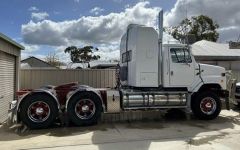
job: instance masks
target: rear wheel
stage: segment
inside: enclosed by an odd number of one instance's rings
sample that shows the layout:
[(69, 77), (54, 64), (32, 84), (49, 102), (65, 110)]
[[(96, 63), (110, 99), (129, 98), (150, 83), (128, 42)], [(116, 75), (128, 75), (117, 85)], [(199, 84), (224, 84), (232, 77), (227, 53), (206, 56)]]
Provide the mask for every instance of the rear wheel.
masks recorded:
[(70, 100), (68, 104), (67, 109), (68, 116), (72, 122), (76, 125), (80, 126), (85, 125), (91, 125), (96, 124), (101, 116), (102, 105), (101, 104), (101, 100), (97, 95), (90, 92), (83, 92), (85, 93), (81, 93), (75, 96), (71, 99)]
[(199, 94), (195, 95), (191, 103), (192, 110), (194, 115), (198, 118), (204, 120), (211, 120), (216, 118), (219, 114), (221, 110), (221, 102), (219, 97), (215, 94), (211, 92), (203, 92), (201, 93), (197, 93)]
[(56, 118), (58, 113), (58, 109), (56, 104), (52, 98), (47, 95), (41, 94), (36, 94), (34, 95), (28, 96), (22, 103), (20, 107), (20, 114), (19, 114), (21, 121), (29, 127), (29, 128), (34, 129), (46, 128), (52, 124)]

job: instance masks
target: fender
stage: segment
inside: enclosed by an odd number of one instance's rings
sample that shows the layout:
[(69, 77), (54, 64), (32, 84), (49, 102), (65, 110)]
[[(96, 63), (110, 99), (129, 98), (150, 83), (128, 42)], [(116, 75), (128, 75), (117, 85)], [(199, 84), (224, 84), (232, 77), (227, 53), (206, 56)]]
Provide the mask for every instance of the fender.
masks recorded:
[(207, 86), (214, 86), (212, 85), (218, 86), (222, 89), (220, 90), (223, 90), (220, 84), (215, 82), (213, 83), (208, 83), (204, 84), (202, 83), (198, 84), (199, 85), (194, 88), (194, 91), (191, 92), (198, 92), (202, 87), (206, 85)]
[(59, 111), (60, 109), (60, 102), (59, 104), (58, 100), (55, 95), (48, 90), (42, 89), (37, 89), (35, 90), (30, 92), (21, 97), (22, 98), (18, 100), (17, 108), (16, 109), (18, 113), (19, 109), (19, 108), (21, 104), (24, 100), (25, 99), (27, 99), (25, 98), (31, 95), (31, 94), (40, 93), (44, 93), (52, 97), (55, 101), (57, 105)]
[(194, 79), (196, 80), (192, 89), (193, 92), (197, 92), (202, 86), (207, 84), (212, 85), (216, 85), (220, 86), (222, 90), (226, 90), (226, 83), (227, 81), (226, 76), (226, 72), (225, 68), (217, 66), (210, 65), (204, 64), (198, 64), (199, 68), (199, 74), (198, 72), (199, 78)]
[(220, 77), (214, 76), (216, 77), (205, 77), (201, 78), (203, 79), (203, 83), (201, 80), (199, 80), (194, 84), (195, 85), (191, 87), (194, 87), (189, 90), (192, 92), (197, 92), (202, 86), (207, 85), (218, 85), (220, 86), (222, 90), (226, 90), (226, 79), (224, 77)]
[(91, 87), (85, 86), (87, 87), (80, 87), (74, 91), (70, 92), (69, 93), (67, 96), (68, 97), (66, 102), (65, 109), (66, 113), (67, 111), (68, 104), (72, 97), (73, 97), (79, 93), (84, 92), (92, 92), (98, 96), (100, 98), (103, 109), (104, 110), (105, 110), (105, 106), (103, 102), (103, 100), (99, 92), (95, 89)]

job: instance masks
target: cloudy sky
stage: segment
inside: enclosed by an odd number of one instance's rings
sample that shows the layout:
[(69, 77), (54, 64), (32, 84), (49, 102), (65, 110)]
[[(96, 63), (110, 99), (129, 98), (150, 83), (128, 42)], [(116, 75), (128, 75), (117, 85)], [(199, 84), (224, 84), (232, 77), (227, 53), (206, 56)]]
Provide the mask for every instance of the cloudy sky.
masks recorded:
[(49, 53), (54, 52), (65, 62), (69, 62), (69, 56), (63, 52), (66, 47), (72, 45), (80, 46), (89, 45), (94, 45), (100, 49), (98, 53), (102, 60), (118, 59), (119, 55), (119, 41), (128, 24), (135, 23), (156, 27), (157, 15), (160, 9), (164, 9), (164, 26), (171, 26), (176, 25), (184, 18), (202, 14), (207, 15), (214, 19), (220, 26), (219, 31), (220, 35), (219, 42), (225, 43), (226, 41), (237, 40), (240, 30), (240, 0), (2, 0), (0, 7), (0, 32), (12, 38), (23, 45), (27, 49), (22, 52), (22, 59), (31, 56), (36, 56), (43, 59)]

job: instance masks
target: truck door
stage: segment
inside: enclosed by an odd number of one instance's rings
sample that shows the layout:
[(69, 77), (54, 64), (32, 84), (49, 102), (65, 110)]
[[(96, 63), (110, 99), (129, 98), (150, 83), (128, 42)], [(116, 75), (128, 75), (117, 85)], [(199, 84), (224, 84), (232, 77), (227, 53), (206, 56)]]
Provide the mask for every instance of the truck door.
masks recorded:
[(170, 64), (169, 69), (170, 69), (169, 73), (170, 77), (169, 76), (170, 82), (170, 86), (173, 87), (189, 87), (192, 83), (194, 79), (194, 64), (191, 57), (189, 50), (190, 49), (185, 48), (181, 47), (183, 48), (169, 48), (170, 60)]

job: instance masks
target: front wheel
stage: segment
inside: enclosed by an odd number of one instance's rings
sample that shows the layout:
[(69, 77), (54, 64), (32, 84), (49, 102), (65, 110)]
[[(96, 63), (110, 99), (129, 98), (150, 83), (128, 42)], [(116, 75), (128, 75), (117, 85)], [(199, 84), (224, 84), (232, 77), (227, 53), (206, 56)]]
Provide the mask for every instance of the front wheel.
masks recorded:
[(211, 92), (203, 92), (195, 95), (191, 102), (191, 107), (194, 115), (198, 118), (204, 120), (211, 120), (216, 118), (219, 114), (221, 110), (221, 102), (219, 97), (215, 94)]
[(89, 92), (83, 92), (85, 93), (80, 93), (76, 95), (72, 98), (70, 100), (67, 107), (67, 112), (68, 116), (72, 122), (76, 125), (80, 126), (85, 125), (91, 125), (96, 124), (101, 116), (102, 105), (101, 104), (101, 100), (96, 94)]

